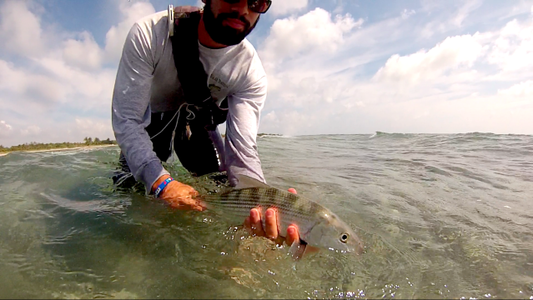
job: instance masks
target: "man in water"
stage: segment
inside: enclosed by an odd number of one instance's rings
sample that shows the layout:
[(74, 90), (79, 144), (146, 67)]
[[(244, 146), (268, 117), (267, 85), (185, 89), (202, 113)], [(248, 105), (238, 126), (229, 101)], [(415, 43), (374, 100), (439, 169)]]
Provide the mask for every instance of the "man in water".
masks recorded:
[[(197, 30), (199, 58), (207, 75), (211, 101), (217, 105), (216, 111), (225, 99), (227, 114), (226, 120), (225, 156), (219, 158), (204, 124), (198, 125), (195, 119), (202, 114), (189, 105), (184, 95), (185, 85), (178, 79), (187, 80), (188, 71), (178, 75), (177, 66), (180, 60), (173, 51), (173, 42), (169, 36), (173, 23), (169, 21), (170, 12), (159, 12), (139, 20), (132, 28), (127, 36), (119, 66), (112, 100), (112, 120), (115, 137), (122, 151), (120, 159), (122, 172), (114, 177), (115, 184), (119, 186), (134, 179), (144, 184), (147, 191), (174, 208), (204, 211), (205, 205), (197, 199), (198, 193), (193, 187), (173, 179), (160, 162), (169, 159), (173, 146), (183, 166), (196, 176), (219, 171), (219, 164), (225, 165), (230, 184), (234, 186), (238, 180), (236, 175), (242, 174), (265, 182), (258, 155), (256, 141), (261, 110), (266, 98), (267, 84), (266, 75), (255, 49), (245, 38), (253, 30), (261, 14), (266, 12), (271, 4), (271, 0), (204, 0), (205, 6), (200, 13), (198, 26), (191, 29)], [(279, 238), (277, 212), (271, 208), (266, 211), (265, 228), (262, 227), (261, 216), (258, 209), (252, 209), (244, 224), (255, 234), (274, 239)], [(297, 227), (291, 225), (287, 231), (287, 244), (291, 244), (299, 238)], [(213, 119), (213, 113), (207, 117)]]

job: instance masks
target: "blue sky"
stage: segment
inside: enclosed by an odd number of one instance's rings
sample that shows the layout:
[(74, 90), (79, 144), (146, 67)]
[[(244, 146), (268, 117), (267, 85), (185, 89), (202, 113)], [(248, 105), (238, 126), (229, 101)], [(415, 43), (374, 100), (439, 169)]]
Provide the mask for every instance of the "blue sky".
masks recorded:
[[(529, 1), (420, 1), (274, 0), (271, 10), (263, 16), (255, 30), (248, 38), (257, 49), (268, 75), (269, 85), (268, 99), (263, 111), (260, 131), (290, 135), (312, 134), (393, 132), (426, 133), (490, 132), (501, 133), (533, 134), (533, 3)], [(82, 141), (84, 137), (113, 138), (110, 119), (111, 97), (117, 65), (125, 35), (135, 20), (154, 12), (167, 9), (169, 1), (99, 1), (53, 0), (39, 1), (4, 0), (0, 2), (0, 118), (0, 145), (9, 146), (27, 142)], [(201, 5), (200, 1), (183, 1), (173, 5)]]

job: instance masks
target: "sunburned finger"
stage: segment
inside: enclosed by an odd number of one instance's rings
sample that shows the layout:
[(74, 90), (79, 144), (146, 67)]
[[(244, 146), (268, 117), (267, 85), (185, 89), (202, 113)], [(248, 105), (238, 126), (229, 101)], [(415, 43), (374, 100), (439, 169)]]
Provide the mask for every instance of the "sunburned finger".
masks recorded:
[(198, 207), (198, 202), (194, 200), (189, 198), (184, 198), (186, 199), (182, 199), (182, 201), (180, 204), (180, 209), (196, 209), (197, 205)]
[(287, 229), (287, 233), (286, 242), (289, 246), (293, 244), (294, 242), (299, 240), (299, 235), (298, 228), (294, 225), (289, 225), (289, 226)]
[(278, 235), (278, 234), (277, 211), (273, 208), (268, 208), (265, 214), (265, 233), (268, 238), (272, 240), (273, 240), (277, 239)]
[(168, 200), (164, 200), (166, 201), (164, 202), (172, 208), (177, 208), (175, 209), (179, 208), (180, 205), (179, 202), (176, 201), (172, 199), (166, 199)]
[(244, 227), (247, 231), (247, 232), (251, 234), (252, 233), (251, 228), (251, 224), (250, 217), (247, 217), (244, 222)]
[(252, 210), (251, 208), (250, 215), (251, 223), (253, 224), (260, 223), (261, 219), (261, 217), (260, 212), (258, 208), (253, 208)]
[(196, 203), (193, 207), (194, 210), (200, 211), (204, 211), (206, 209), (205, 205), (202, 205), (202, 203)]
[(207, 210), (207, 206), (205, 202), (199, 200), (195, 200), (196, 204), (197, 207), (201, 208), (201, 211), (205, 210), (206, 208)]
[(257, 236), (264, 236), (265, 234), (261, 221), (261, 214), (258, 208), (253, 208), (250, 213), (251, 225), (252, 233)]

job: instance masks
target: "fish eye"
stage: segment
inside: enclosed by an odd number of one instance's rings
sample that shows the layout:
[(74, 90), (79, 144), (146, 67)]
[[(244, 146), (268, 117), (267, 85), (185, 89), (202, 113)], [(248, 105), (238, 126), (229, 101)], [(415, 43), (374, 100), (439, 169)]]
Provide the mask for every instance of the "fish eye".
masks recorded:
[(344, 233), (340, 236), (340, 240), (342, 243), (346, 243), (349, 237), (349, 234), (345, 233)]

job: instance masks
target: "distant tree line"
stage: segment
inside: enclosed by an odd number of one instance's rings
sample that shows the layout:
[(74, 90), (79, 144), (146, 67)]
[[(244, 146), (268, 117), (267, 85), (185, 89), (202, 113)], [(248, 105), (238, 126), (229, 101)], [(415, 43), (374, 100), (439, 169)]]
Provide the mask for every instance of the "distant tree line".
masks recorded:
[(65, 148), (73, 148), (86, 146), (101, 145), (112, 145), (116, 144), (116, 140), (110, 140), (109, 138), (102, 140), (96, 137), (94, 139), (90, 137), (85, 137), (83, 143), (73, 143), (69, 142), (55, 143), (40, 143), (32, 142), (10, 147), (4, 147), (0, 144), (0, 153), (16, 151), (42, 150)]

